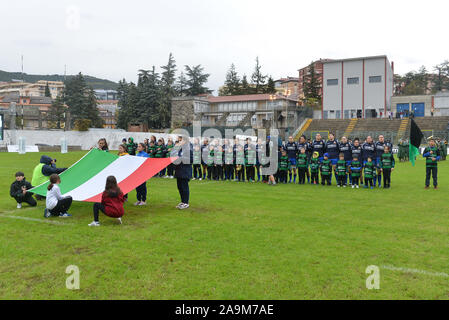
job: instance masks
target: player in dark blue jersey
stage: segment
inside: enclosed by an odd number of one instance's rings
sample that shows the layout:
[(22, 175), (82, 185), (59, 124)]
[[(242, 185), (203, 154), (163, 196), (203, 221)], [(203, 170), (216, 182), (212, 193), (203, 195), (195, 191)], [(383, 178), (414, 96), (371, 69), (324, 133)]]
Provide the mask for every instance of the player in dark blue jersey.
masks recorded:
[[(340, 153), (342, 153), (344, 157), (345, 162), (347, 167), (349, 166), (352, 160), (352, 149), (351, 145), (348, 141), (346, 137), (342, 137), (340, 142), (339, 145)], [(347, 185), (347, 178), (345, 182)]]
[[(382, 176), (381, 171), (381, 158), (384, 153), (385, 146), (386, 147), (388, 147), (390, 151), (391, 149), (392, 151), (392, 147), (391, 143), (385, 141), (385, 139), (383, 135), (379, 135), (378, 140), (375, 144), (375, 152), (376, 150), (374, 161), (373, 161), (377, 169), (377, 178), (378, 186), (381, 187)], [(374, 179), (374, 188), (376, 185), (376, 179)]]
[[(365, 165), (368, 159), (368, 158), (375, 159), (376, 153), (375, 145), (371, 136), (367, 136), (365, 143), (362, 144), (362, 162), (363, 166)], [(373, 177), (373, 181), (377, 180), (375, 179), (377, 178)], [(363, 179), (360, 181), (364, 181)], [(375, 173), (377, 173), (376, 170)], [(363, 178), (362, 175), (361, 178)]]
[[(325, 151), (328, 155), (329, 159), (331, 162), (335, 177), (336, 180), (338, 180), (337, 176), (336, 167), (338, 160), (340, 152), (339, 148), (339, 144), (337, 140), (336, 141), (335, 136), (333, 133), (329, 133), (329, 138), (326, 142), (325, 147)], [(331, 172), (330, 179), (331, 181), (332, 179), (332, 174)]]
[(343, 153), (344, 157), (345, 162), (346, 160), (347, 165), (349, 165), (352, 160), (352, 149), (351, 145), (348, 141), (346, 137), (342, 137), (341, 142), (340, 140), (339, 147), (340, 153)]
[[(298, 150), (305, 149), (308, 159), (309, 164), (310, 163), (311, 153), (311, 149), (309, 144), (307, 141), (306, 136), (302, 135), (299, 140), (298, 145)], [(306, 172), (308, 183), (310, 183), (310, 173), (308, 169)]]
[(321, 135), (318, 133), (316, 136), (315, 140), (312, 142), (311, 149), (311, 153), (318, 152), (320, 163), (323, 159), (323, 156), (325, 152), (325, 143), (322, 139)]
[(292, 181), (292, 172), (294, 177), (293, 183), (296, 183), (297, 170), (296, 165), (296, 159), (298, 152), (298, 147), (292, 136), (289, 136), (287, 143), (284, 144), (283, 148), (287, 153), (288, 159), (290, 164), (289, 167), (290, 167), (289, 174), (289, 183), (291, 183)]
[(376, 149), (371, 136), (368, 136), (366, 139), (365, 143), (362, 146), (362, 156), (363, 164), (365, 164), (368, 158), (375, 159), (376, 153)]

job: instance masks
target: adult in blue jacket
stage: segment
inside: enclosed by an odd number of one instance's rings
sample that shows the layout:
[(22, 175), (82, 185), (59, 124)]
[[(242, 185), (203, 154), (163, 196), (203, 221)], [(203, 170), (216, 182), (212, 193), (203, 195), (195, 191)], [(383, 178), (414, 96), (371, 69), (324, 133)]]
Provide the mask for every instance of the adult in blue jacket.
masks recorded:
[[(339, 157), (340, 150), (339, 147), (339, 142), (335, 139), (335, 135), (333, 133), (329, 133), (329, 139), (326, 141), (325, 146), (325, 152), (329, 155), (329, 159), (331, 162), (334, 173), (336, 179), (337, 181), (337, 176), (336, 167)], [(332, 175), (331, 173), (330, 179), (332, 179)]]
[(315, 139), (311, 145), (311, 153), (313, 154), (318, 151), (320, 163), (323, 160), (323, 156), (325, 152), (326, 145), (324, 141), (322, 139), (321, 134), (317, 133)]
[(179, 193), (181, 198), (181, 202), (175, 207), (181, 210), (189, 208), (189, 182), (192, 177), (193, 150), (192, 144), (188, 141), (188, 137), (183, 136), (179, 138), (171, 154), (172, 157), (179, 157), (174, 163), (175, 167), (175, 176), (177, 180), (177, 185)]

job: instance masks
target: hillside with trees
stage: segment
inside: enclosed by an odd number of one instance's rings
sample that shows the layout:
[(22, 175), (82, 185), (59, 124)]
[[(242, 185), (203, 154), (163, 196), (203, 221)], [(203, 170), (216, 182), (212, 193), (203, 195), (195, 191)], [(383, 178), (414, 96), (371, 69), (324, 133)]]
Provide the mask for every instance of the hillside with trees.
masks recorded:
[[(84, 75), (84, 79), (88, 85), (94, 89), (107, 89), (116, 90), (118, 86), (118, 83), (105, 79), (100, 79), (92, 76)], [(34, 83), (40, 80), (53, 81), (64, 81), (64, 75), (56, 75), (58, 74), (50, 75), (32, 75), (24, 73), (23, 76), (23, 80), (26, 82)], [(22, 72), (9, 72), (0, 70), (0, 82), (8, 82), (14, 80), (22, 80)], [(67, 75), (66, 78), (67, 81), (77, 76), (75, 75)]]

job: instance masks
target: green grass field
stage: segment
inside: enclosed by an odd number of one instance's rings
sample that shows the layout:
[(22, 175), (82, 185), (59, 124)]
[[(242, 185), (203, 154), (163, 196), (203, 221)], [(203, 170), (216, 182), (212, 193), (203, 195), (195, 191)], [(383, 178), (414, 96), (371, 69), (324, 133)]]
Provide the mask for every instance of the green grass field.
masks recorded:
[[(414, 168), (408, 163), (398, 163), (392, 177), (392, 190), (339, 189), (335, 187), (282, 185), (272, 187), (259, 183), (191, 181), (191, 208), (185, 211), (174, 209), (180, 200), (175, 180), (153, 178), (148, 183), (150, 199), (147, 207), (134, 207), (135, 192), (130, 193), (130, 202), (125, 205), (124, 224), (120, 226), (112, 219), (100, 215), (101, 227), (92, 229), (86, 225), (93, 220), (92, 204), (76, 202), (71, 208), (72, 218), (43, 218), (44, 203), (40, 202), (37, 208), (16, 209), (16, 202), (8, 195), (15, 171), (23, 170), (31, 181), (31, 173), (41, 154), (23, 155), (0, 153), (0, 184), (3, 191), (0, 196), (0, 299), (449, 299), (448, 237), (449, 225), (448, 184), (449, 162), (439, 163), (440, 190), (424, 190), (424, 161), (420, 160)], [(367, 276), (365, 269), (370, 265), (380, 266), (380, 290), (367, 290), (365, 283)], [(80, 290), (66, 290), (67, 265), (77, 265), (80, 270)], [(58, 166), (69, 166), (82, 156), (82, 151), (68, 154), (47, 153), (58, 158)]]

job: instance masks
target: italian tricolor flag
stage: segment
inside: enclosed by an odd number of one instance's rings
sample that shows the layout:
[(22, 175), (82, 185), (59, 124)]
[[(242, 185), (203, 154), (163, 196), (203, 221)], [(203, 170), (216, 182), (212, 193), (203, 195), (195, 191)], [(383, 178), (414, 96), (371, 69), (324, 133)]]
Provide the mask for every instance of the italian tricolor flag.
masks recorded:
[[(92, 149), (83, 157), (60, 175), (61, 179), (60, 189), (63, 196), (71, 196), (75, 201), (96, 202), (101, 202), (101, 197), (104, 190), (107, 177), (111, 175), (116, 177), (119, 186), (123, 193), (128, 193), (155, 175), (174, 161), (177, 158), (147, 158), (127, 155), (120, 157), (116, 155), (96, 149)], [(42, 196), (46, 196), (49, 181), (30, 190), (32, 192)]]

